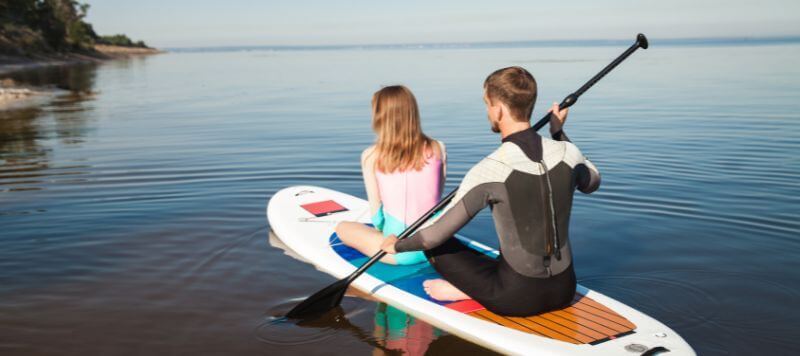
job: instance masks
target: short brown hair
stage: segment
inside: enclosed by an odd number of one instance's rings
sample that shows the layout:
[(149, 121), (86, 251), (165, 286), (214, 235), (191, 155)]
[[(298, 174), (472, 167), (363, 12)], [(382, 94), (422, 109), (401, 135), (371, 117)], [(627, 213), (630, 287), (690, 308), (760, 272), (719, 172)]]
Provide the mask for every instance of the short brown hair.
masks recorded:
[(529, 121), (532, 113), (537, 96), (537, 84), (533, 76), (525, 69), (517, 66), (513, 66), (496, 70), (485, 79), (484, 86), (489, 100), (499, 100), (508, 106), (513, 117), (519, 121)]

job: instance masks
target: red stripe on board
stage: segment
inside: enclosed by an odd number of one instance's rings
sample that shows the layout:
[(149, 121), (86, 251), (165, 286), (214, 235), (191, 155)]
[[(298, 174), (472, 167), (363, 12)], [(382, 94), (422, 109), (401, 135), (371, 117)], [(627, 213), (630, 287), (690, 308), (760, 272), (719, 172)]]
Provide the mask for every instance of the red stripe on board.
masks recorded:
[(464, 300), (451, 303), (446, 305), (446, 307), (463, 313), (469, 313), (482, 310), (485, 310), (485, 307), (480, 304), (476, 301), (472, 299)]

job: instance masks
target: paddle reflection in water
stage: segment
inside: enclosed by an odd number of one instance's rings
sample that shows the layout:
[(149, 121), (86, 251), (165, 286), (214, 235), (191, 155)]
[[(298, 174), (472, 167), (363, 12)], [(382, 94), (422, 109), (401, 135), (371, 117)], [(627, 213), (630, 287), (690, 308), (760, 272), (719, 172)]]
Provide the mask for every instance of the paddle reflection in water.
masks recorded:
[[(390, 355), (399, 354), (412, 355), (437, 354), (443, 352), (451, 353), (455, 352), (473, 355), (496, 355), (492, 351), (450, 335), (426, 322), (378, 300), (368, 293), (349, 287), (346, 292), (343, 304), (351, 311), (348, 315), (339, 306), (315, 319), (298, 321), (296, 325), (305, 328), (320, 328), (324, 335), (315, 335), (310, 338), (309, 342), (317, 342), (325, 340), (331, 336), (330, 330), (346, 331), (375, 348), (373, 354), (383, 354)], [(370, 309), (366, 306), (353, 305), (354, 301), (375, 303), (373, 329), (371, 334), (350, 320)], [(302, 262), (309, 263), (284, 244), (274, 232), (270, 229), (268, 242), (273, 247), (283, 250), (285, 254)], [(260, 327), (261, 340), (270, 343), (280, 343), (273, 339), (278, 336), (265, 328), (273, 329), (277, 324), (286, 322), (287, 318), (278, 318)], [(294, 305), (297, 301), (280, 306), (272, 311), (272, 315), (283, 315), (286, 307)]]
[[(334, 309), (313, 320), (299, 321), (296, 325), (305, 328), (318, 328), (328, 330), (346, 331), (360, 340), (374, 347), (373, 355), (410, 355), (443, 354), (497, 355), (496, 353), (448, 334), (415, 317), (389, 305), (380, 302), (376, 304), (374, 316), (374, 329), (371, 335), (349, 319), (355, 317), (358, 311), (348, 314), (340, 307)], [(348, 292), (348, 296), (365, 295), (351, 288)]]

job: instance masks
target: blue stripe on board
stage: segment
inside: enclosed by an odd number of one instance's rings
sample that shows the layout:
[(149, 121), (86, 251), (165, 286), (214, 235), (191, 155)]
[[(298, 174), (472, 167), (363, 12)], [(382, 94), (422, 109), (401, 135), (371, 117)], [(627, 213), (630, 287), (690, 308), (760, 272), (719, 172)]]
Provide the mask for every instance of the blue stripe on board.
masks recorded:
[[(424, 291), (422, 284), (425, 280), (431, 279), (442, 278), (428, 262), (412, 265), (392, 265), (378, 262), (367, 270), (368, 274), (388, 284), (424, 299), (440, 305), (445, 305), (450, 303), (435, 300), (429, 297)], [(335, 252), (354, 266), (358, 267), (368, 260), (369, 258), (358, 251), (343, 244), (335, 232), (329, 239), (329, 243)]]
[(331, 246), (336, 253), (343, 258), (348, 261), (353, 261), (351, 260), (366, 257), (358, 251), (345, 245), (341, 241), (336, 233), (330, 236), (329, 242)]

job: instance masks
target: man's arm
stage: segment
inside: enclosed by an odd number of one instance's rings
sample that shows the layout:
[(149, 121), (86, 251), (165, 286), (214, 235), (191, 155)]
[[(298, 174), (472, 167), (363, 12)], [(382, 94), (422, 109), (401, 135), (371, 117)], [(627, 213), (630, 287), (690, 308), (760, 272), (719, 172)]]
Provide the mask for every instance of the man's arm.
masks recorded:
[(440, 245), (455, 234), (456, 232), (468, 223), (479, 211), (488, 204), (488, 199), (481, 191), (481, 189), (472, 189), (459, 200), (454, 203), (449, 204), (435, 222), (429, 225), (423, 227), (413, 235), (403, 240), (398, 241), (395, 245), (396, 252), (400, 252), (422, 250), (428, 250)]
[(396, 252), (400, 252), (431, 249), (443, 243), (469, 222), (476, 214), (491, 202), (490, 187), (494, 184), (500, 184), (509, 173), (510, 169), (501, 163), (491, 159), (486, 158), (469, 171), (461, 183), (453, 200), (442, 210), (440, 214), (422, 226), (415, 234), (397, 242), (394, 247)]
[(600, 173), (594, 164), (586, 158), (576, 146), (570, 142), (562, 128), (559, 131), (553, 134), (553, 139), (561, 141), (565, 141), (566, 148), (565, 157), (565, 161), (572, 167), (576, 174), (576, 188), (580, 191), (587, 194), (594, 192), (598, 189), (601, 181)]
[(554, 103), (550, 110), (552, 114), (550, 125), (551, 136), (554, 140), (561, 141), (565, 141), (566, 146), (565, 159), (576, 173), (576, 188), (582, 192), (588, 194), (596, 191), (599, 187), (601, 180), (599, 172), (592, 162), (588, 160), (570, 140), (563, 129), (569, 109), (560, 110), (558, 104)]
[(566, 142), (567, 147), (566, 148), (565, 159), (573, 168), (576, 174), (576, 188), (580, 191), (587, 194), (594, 192), (599, 188), (601, 181), (600, 173), (593, 163), (587, 159), (575, 145), (569, 142)]

